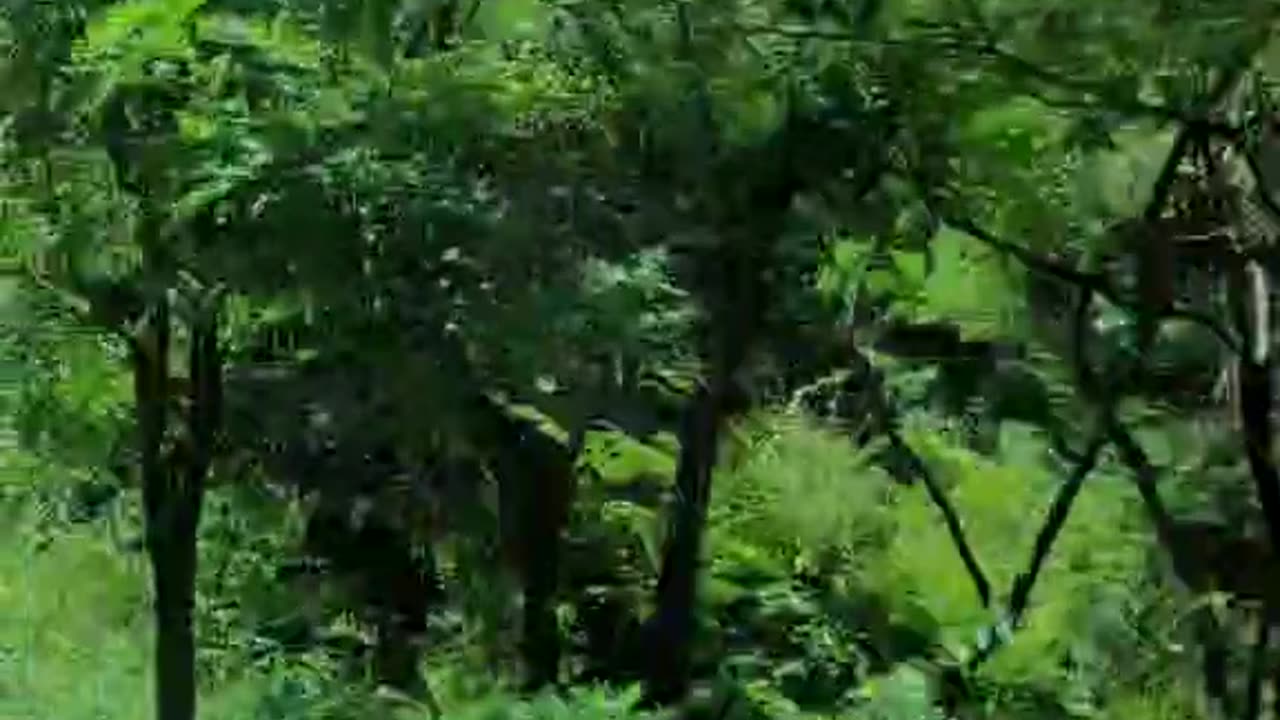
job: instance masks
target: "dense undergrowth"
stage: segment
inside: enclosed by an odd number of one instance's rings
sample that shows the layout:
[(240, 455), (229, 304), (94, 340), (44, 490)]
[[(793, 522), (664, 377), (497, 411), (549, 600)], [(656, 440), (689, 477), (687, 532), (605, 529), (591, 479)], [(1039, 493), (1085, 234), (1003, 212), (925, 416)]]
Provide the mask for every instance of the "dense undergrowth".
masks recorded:
[[(740, 717), (912, 720), (940, 717), (937, 705), (946, 692), (939, 669), (959, 663), (991, 621), (922, 488), (897, 485), (840, 431), (796, 415), (758, 415), (738, 426), (720, 476), (711, 516), (700, 653), (721, 668), (698, 696), (708, 712)], [(1037, 590), (1034, 613), (1013, 644), (983, 671), (964, 702), (987, 704), (995, 717), (1186, 718), (1195, 712), (1178, 657), (1177, 604), (1148, 572), (1150, 539), (1130, 485), (1113, 470), (1089, 483)], [(31, 462), (8, 470), (0, 586), (0, 645), (4, 650), (0, 711), (2, 717), (69, 720), (140, 717), (147, 712), (150, 646), (145, 557), (138, 551), (128, 495), (107, 504), (93, 521), (71, 522), (64, 497), (33, 495), (31, 479), (62, 470)], [(263, 518), (256, 534), (251, 512), (219, 513), (238, 499), (219, 493), (202, 538), (207, 553), (200, 605), (202, 716), (210, 719), (428, 717), (430, 707), (377, 690), (334, 647), (285, 648), (268, 629), (302, 612), (358, 636), (354, 623), (311, 592), (275, 581), (273, 567), (290, 542), (280, 517)], [(1056, 479), (1044, 462), (1046, 447), (1034, 431), (1010, 423), (1002, 434), (1000, 455), (984, 458), (947, 441), (947, 433), (918, 426), (912, 440), (947, 484), (994, 586), (1006, 588), (1023, 565)], [(425, 668), (435, 702), (446, 717), (463, 719), (643, 717), (628, 686), (575, 685), (568, 693), (522, 697), (488, 659), (467, 652), (466, 636), (502, 618), (473, 613), (465, 618), (435, 618), (450, 627), (427, 655)], [(580, 590), (642, 602), (655, 571), (647, 547), (656, 542), (653, 509), (629, 499), (582, 507), (570, 534), (631, 552), (607, 581)], [(645, 468), (664, 464), (663, 453), (600, 435), (596, 443), (618, 461), (593, 481), (602, 488), (653, 481)], [(487, 605), (479, 598), (463, 598), (443, 616)]]

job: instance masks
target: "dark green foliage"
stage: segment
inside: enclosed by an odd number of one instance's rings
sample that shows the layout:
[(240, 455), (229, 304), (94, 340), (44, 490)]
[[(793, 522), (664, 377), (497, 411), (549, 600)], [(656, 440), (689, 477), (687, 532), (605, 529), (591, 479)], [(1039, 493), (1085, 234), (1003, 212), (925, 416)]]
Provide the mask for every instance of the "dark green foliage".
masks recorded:
[[(1273, 3), (974, 2), (389, 0), (20, 0), (0, 5), (0, 311), (0, 495), (13, 552), (0, 555), (0, 717), (139, 717), (147, 662), (160, 720), (228, 717), (650, 717), (640, 700), (688, 718), (1180, 718), (1216, 713), (1257, 720), (1280, 689), (1269, 641), (1280, 505), (1272, 438), (1272, 290), (1277, 232)], [(90, 697), (94, 678), (117, 700)]]

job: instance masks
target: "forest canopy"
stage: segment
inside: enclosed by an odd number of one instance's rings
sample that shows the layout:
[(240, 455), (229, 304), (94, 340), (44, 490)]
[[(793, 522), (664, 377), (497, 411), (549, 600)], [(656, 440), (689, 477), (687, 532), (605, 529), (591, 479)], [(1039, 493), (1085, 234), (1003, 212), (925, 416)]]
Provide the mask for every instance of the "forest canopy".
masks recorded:
[(1280, 272), (1280, 6), (1271, 0), (908, 0), (8, 0), (0, 5), (0, 501), (8, 550), (0, 554), (0, 718), (210, 718), (658, 718), (756, 719), (1279, 718), (1280, 479), (1275, 456), (1275, 275)]

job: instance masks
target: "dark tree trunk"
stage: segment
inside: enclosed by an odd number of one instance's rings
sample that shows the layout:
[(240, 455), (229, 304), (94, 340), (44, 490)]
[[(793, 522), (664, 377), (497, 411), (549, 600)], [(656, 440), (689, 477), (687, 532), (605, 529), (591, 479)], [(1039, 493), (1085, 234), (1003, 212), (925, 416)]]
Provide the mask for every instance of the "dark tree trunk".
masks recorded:
[(1212, 608), (1202, 607), (1196, 611), (1194, 621), (1194, 630), (1197, 643), (1201, 646), (1202, 660), (1202, 678), (1204, 695), (1224, 718), (1238, 717), (1230, 691), (1229, 672), (1229, 663), (1230, 655), (1221, 625), (1214, 616)]
[(421, 634), (416, 621), (408, 617), (400, 617), (394, 614), (380, 614), (375, 623), (375, 644), (373, 658), (373, 671), (378, 683), (402, 692), (411, 697), (419, 697), (426, 690), (420, 670), (421, 653), (419, 645)]
[(710, 495), (712, 472), (716, 463), (721, 420), (722, 391), (716, 382), (712, 387), (701, 388), (690, 401), (683, 423), (680, 440), (681, 447), (676, 480), (677, 497), (670, 538), (665, 549), (657, 590), (658, 607), (650, 626), (648, 700), (660, 704), (671, 704), (687, 695), (692, 667), (692, 650), (695, 631), (695, 607), (702, 538)]
[(560, 633), (556, 611), (560, 556), (559, 527), (546, 519), (537, 519), (529, 537), (528, 556), (524, 570), (523, 644), (522, 651), (526, 667), (527, 683), (530, 689), (537, 689), (557, 682), (561, 654)]
[[(1245, 452), (1266, 527), (1270, 552), (1265, 563), (1257, 563), (1273, 571), (1280, 553), (1280, 475), (1274, 457), (1272, 417), (1274, 398), (1272, 343), (1271, 283), (1265, 268), (1253, 261), (1245, 261), (1236, 267), (1230, 294), (1236, 323), (1242, 339), (1237, 368), (1239, 416)], [(1274, 617), (1274, 601), (1264, 585), (1262, 593), (1264, 611), (1259, 616), (1260, 629), (1250, 674), (1247, 709), (1251, 717), (1257, 717), (1263, 667), (1266, 663), (1269, 637), (1267, 626)]]
[[(1269, 669), (1272, 694), (1271, 698), (1272, 706), (1272, 718), (1280, 718), (1280, 664), (1272, 663)], [(1270, 658), (1270, 651), (1268, 655)]]
[(136, 411), (140, 448), (147, 546), (153, 574), (153, 612), (155, 623), (155, 698), (157, 717), (161, 720), (192, 720), (195, 714), (194, 641), (191, 620), (192, 596), (194, 592), (194, 540), (185, 532), (190, 514), (171, 467), (166, 461), (163, 447), (166, 425), (170, 320), (166, 302), (162, 300), (155, 305), (142, 335), (135, 343), (133, 359)]
[(146, 528), (146, 542), (153, 573), (153, 612), (156, 636), (154, 664), (156, 713), (159, 720), (193, 720), (195, 709), (194, 666), (194, 644), (191, 637), (190, 612), (183, 600), (187, 583), (182, 566), (185, 548), (173, 541), (178, 537), (179, 509), (172, 496), (169, 469), (163, 455), (166, 418), (170, 321), (166, 302), (162, 298), (152, 309), (141, 334), (134, 342), (132, 363)]
[[(168, 523), (162, 534), (166, 537), (152, 544), (150, 553), (154, 579), (156, 636), (155, 674), (157, 717), (161, 720), (191, 720), (195, 719), (196, 697), (195, 639), (192, 623), (195, 586), (196, 548), (194, 524), (186, 519)], [(188, 515), (185, 509), (176, 514)]]
[(781, 231), (797, 185), (785, 163), (778, 174), (761, 188), (753, 188), (747, 204), (755, 223), (746, 227), (725, 224), (723, 243), (704, 255), (691, 256), (692, 284), (703, 296), (706, 313), (702, 351), (708, 370), (707, 378), (690, 399), (681, 422), (679, 459), (676, 474), (676, 500), (658, 581), (656, 612), (647, 624), (648, 642), (646, 701), (667, 706), (685, 699), (690, 688), (696, 627), (695, 609), (703, 538), (722, 427), (725, 419), (750, 407), (750, 397), (739, 384), (739, 373), (750, 355), (768, 316), (772, 286), (762, 271), (776, 262), (772, 246)]
[(197, 536), (206, 477), (210, 465), (221, 403), (221, 366), (216, 338), (216, 316), (192, 323), (189, 366), (191, 391), (184, 451), (175, 451), (170, 459), (165, 457), (164, 442), (167, 419), (169, 376), (168, 359), (171, 320), (166, 300), (157, 301), (142, 336), (135, 342), (133, 360), (137, 422), (139, 428), (147, 546), (153, 574), (154, 616), (156, 625), (155, 694), (158, 720), (194, 720), (196, 709), (196, 673), (193, 616), (197, 562)]
[(1258, 720), (1262, 711), (1262, 691), (1267, 668), (1271, 630), (1271, 613), (1265, 606), (1258, 614), (1255, 640), (1250, 657), (1249, 672), (1247, 680), (1245, 709), (1242, 717), (1246, 720)]
[[(691, 249), (684, 257), (690, 272), (687, 284), (701, 295), (706, 315), (701, 350), (709, 372), (705, 383), (690, 399), (682, 421), (676, 482), (677, 498), (658, 582), (656, 613), (646, 625), (649, 635), (646, 701), (666, 705), (683, 700), (690, 688), (696, 627), (695, 607), (703, 537), (722, 425), (728, 416), (746, 409), (750, 401), (738, 384), (738, 374), (752, 352), (769, 317), (774, 287), (770, 272), (786, 268), (787, 261), (775, 254), (795, 198), (819, 174), (833, 168), (810, 162), (803, 150), (812, 146), (815, 128), (801, 116), (791, 115), (770, 142), (742, 154), (719, 154), (716, 125), (706, 85), (700, 85), (695, 100), (705, 133), (706, 175), (698, 180), (699, 186), (721, 188), (701, 208), (719, 240), (710, 247)], [(692, 29), (684, 4), (677, 4), (678, 20), (686, 52), (692, 47)], [(766, 165), (776, 170), (756, 183), (742, 183), (743, 177), (754, 177)], [(855, 189), (853, 195), (860, 198), (866, 191)]]
[[(1121, 459), (1131, 471), (1147, 515), (1153, 526), (1159, 543), (1167, 555), (1175, 576), (1193, 592), (1202, 592), (1213, 583), (1204, 582), (1206, 568), (1196, 560), (1197, 550), (1204, 547), (1204, 540), (1182, 538), (1178, 524), (1168, 511), (1158, 491), (1158, 471), (1136, 439), (1113, 416), (1108, 434), (1119, 451)], [(1193, 619), (1193, 633), (1201, 652), (1201, 674), (1202, 690), (1207, 701), (1223, 717), (1236, 717), (1229, 687), (1228, 668), (1229, 656), (1224, 637), (1224, 630), (1209, 607), (1196, 609)]]
[(437, 578), (418, 564), (411, 555), (407, 538), (389, 528), (383, 528), (378, 532), (380, 544), (362, 542), (367, 530), (357, 532), (357, 547), (364, 547), (366, 552), (383, 554), (383, 559), (375, 563), (366, 581), (370, 584), (365, 599), (375, 614), (376, 645), (373, 660), (374, 672), (379, 682), (416, 698), (422, 697), (426, 689), (421, 671), (422, 647), (426, 632), (426, 617), (432, 603), (437, 600)]
[(1272, 366), (1269, 357), (1259, 363), (1247, 358), (1242, 360), (1239, 370), (1240, 392), (1240, 409), (1247, 457), (1268, 531), (1268, 538), (1272, 548), (1280, 548), (1280, 477), (1273, 459), (1271, 418), (1273, 385), (1271, 376)]
[(561, 560), (562, 531), (568, 521), (574, 486), (573, 449), (565, 447), (530, 423), (509, 418), (501, 408), (494, 407), (497, 428), (496, 441), (504, 536), (508, 557), (517, 570), (522, 586), (522, 621), (520, 651), (528, 689), (537, 689), (557, 682), (562, 650), (559, 624), (556, 612)]
[(526, 462), (537, 474), (537, 482), (526, 484), (530, 491), (524, 502), (528, 550), (524, 573), (524, 654), (530, 689), (536, 689), (557, 683), (562, 650), (560, 630), (556, 608), (561, 573), (562, 533), (569, 520), (574, 492), (575, 475), (574, 462), (581, 439), (574, 440), (568, 449), (539, 432), (530, 438)]
[(334, 580), (345, 583), (358, 607), (371, 623), (375, 633), (371, 671), (378, 682), (416, 698), (425, 698), (428, 691), (420, 669), (422, 643), (426, 633), (426, 617), (432, 605), (440, 601), (443, 592), (430, 546), (425, 548), (428, 558), (424, 564), (414, 557), (410, 538), (404, 529), (376, 514), (370, 514), (359, 527), (354, 526), (350, 506), (356, 501), (352, 496), (322, 496), (321, 503), (308, 520), (304, 543), (306, 553), (326, 562)]

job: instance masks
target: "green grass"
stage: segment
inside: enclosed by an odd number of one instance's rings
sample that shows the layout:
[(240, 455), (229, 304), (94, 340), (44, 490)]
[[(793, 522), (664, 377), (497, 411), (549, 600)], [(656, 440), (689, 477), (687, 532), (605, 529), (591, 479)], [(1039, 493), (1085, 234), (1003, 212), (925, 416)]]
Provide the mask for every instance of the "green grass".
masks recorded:
[[(7, 720), (138, 720), (152, 716), (151, 632), (148, 592), (149, 577), (145, 557), (138, 553), (123, 553), (114, 548), (105, 531), (90, 526), (57, 528), (50, 543), (41, 548), (33, 504), (11, 502), (1, 511), (0, 542), (5, 549), (0, 555), (0, 718)], [(200, 716), (203, 720), (384, 720), (427, 717), (426, 711), (408, 708), (394, 700), (372, 697), (364, 690), (336, 680), (322, 658), (275, 658), (239, 667), (218, 685), (201, 687)], [(581, 687), (562, 700), (551, 696), (522, 700), (495, 688), (477, 688), (457, 676), (461, 668), (435, 666), (430, 674), (447, 717), (485, 720), (623, 717), (630, 697)]]
[[(132, 720), (151, 716), (152, 675), (150, 666), (151, 636), (147, 588), (149, 580), (144, 556), (117, 552), (103, 535), (90, 529), (59, 529), (54, 542), (37, 550), (27, 513), (15, 513), (0, 533), (6, 552), (0, 554), (0, 716), (6, 720)], [(221, 686), (201, 688), (201, 717), (210, 720), (258, 720), (315, 717), (355, 717), (335, 712), (340, 700), (349, 699), (350, 691), (330, 683), (324, 673), (303, 665), (287, 669), (279, 663), (247, 667)]]
[(141, 558), (127, 558), (114, 553), (104, 540), (87, 533), (62, 534), (46, 548), (38, 551), (32, 541), (36, 534), (22, 532), (29, 524), (6, 522), (2, 541), (7, 552), (0, 553), (0, 717), (16, 720), (90, 720), (145, 717), (150, 713), (147, 649), (150, 645), (145, 598), (145, 567)]

